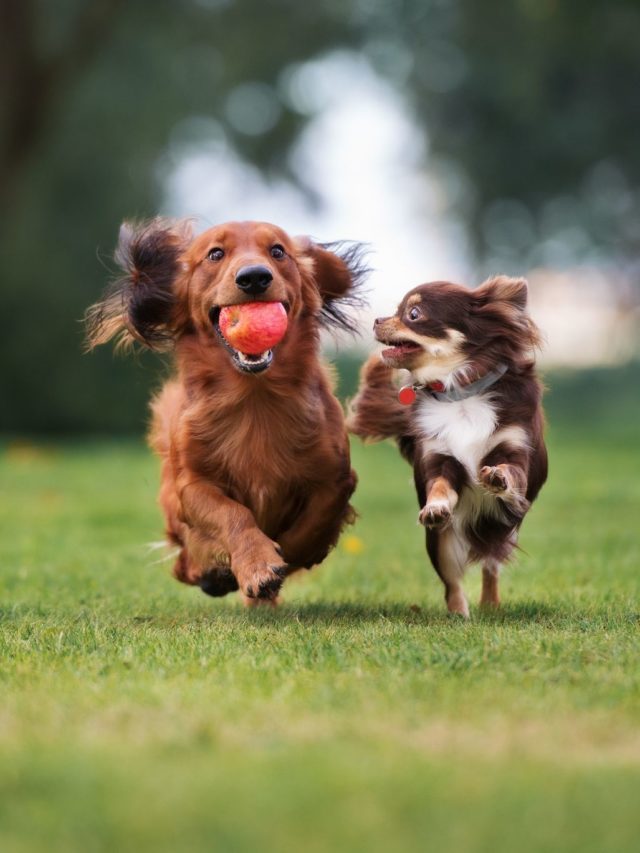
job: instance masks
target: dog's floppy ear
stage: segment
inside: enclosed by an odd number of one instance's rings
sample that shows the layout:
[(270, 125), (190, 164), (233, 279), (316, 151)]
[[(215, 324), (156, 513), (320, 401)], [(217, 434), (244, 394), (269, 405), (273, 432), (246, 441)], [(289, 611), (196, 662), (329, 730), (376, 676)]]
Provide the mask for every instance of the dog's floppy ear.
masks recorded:
[(180, 316), (180, 308), (175, 289), (176, 280), (182, 272), (180, 256), (193, 237), (191, 223), (187, 221), (171, 221), (157, 218), (148, 222), (137, 224), (123, 223), (114, 257), (123, 274), (108, 288), (102, 300), (88, 309), (85, 317), (87, 350), (115, 338), (117, 347), (127, 347), (137, 341), (152, 349), (165, 349), (184, 321)]
[(362, 287), (370, 269), (365, 262), (367, 247), (361, 243), (342, 241), (322, 244), (313, 242), (309, 237), (296, 237), (296, 243), (301, 252), (303, 277), (306, 271), (312, 278), (321, 301), (319, 317), (321, 322), (325, 327), (344, 330), (353, 333), (357, 331), (356, 320), (348, 314), (348, 309), (361, 308), (365, 303)]

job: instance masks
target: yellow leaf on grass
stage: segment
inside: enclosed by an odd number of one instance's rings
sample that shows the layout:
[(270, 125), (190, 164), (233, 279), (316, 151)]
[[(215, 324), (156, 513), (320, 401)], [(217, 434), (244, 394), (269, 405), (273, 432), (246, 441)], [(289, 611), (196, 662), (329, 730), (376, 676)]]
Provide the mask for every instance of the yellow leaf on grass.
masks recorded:
[(343, 537), (342, 544), (343, 549), (349, 554), (356, 555), (362, 553), (365, 548), (365, 543), (357, 536), (351, 535)]

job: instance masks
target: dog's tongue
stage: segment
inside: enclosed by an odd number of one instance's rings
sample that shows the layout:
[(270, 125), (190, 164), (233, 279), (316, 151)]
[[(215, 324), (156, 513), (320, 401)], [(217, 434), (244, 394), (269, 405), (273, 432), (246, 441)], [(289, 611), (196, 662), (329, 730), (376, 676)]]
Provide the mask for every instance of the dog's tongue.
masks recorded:
[(395, 358), (403, 356), (420, 349), (420, 345), (408, 342), (407, 343), (399, 344), (393, 347), (385, 348), (382, 352), (382, 357)]

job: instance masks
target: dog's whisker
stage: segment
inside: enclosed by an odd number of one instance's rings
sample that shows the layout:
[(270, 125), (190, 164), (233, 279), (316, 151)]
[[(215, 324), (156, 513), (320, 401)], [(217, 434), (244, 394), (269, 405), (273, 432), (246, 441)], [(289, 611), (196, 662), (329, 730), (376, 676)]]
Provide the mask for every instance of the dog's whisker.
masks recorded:
[(145, 544), (148, 553), (153, 552), (162, 549), (170, 547), (169, 543), (165, 540), (158, 540), (156, 541), (149, 542)]
[(181, 550), (179, 547), (175, 547), (159, 558), (146, 564), (150, 567), (160, 565), (176, 559), (179, 555)]

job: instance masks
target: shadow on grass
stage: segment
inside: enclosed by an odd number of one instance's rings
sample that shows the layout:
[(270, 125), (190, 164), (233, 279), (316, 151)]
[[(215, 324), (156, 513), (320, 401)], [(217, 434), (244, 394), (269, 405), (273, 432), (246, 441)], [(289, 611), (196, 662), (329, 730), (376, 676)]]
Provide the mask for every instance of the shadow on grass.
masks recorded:
[[(587, 616), (571, 610), (570, 606), (558, 607), (536, 602), (528, 602), (507, 605), (497, 610), (484, 610), (472, 607), (471, 617), (468, 621), (457, 615), (448, 614), (444, 605), (420, 606), (394, 602), (382, 602), (378, 604), (347, 602), (315, 602), (311, 603), (286, 604), (274, 611), (255, 609), (246, 614), (252, 621), (261, 620), (267, 622), (294, 619), (301, 622), (326, 625), (344, 622), (352, 624), (378, 622), (382, 620), (410, 625), (425, 624), (453, 625), (538, 623), (551, 625), (561, 621), (572, 621)], [(598, 614), (591, 613), (588, 618), (592, 618)]]
[(590, 631), (608, 629), (640, 622), (640, 613), (627, 610), (620, 604), (602, 602), (585, 607), (569, 602), (554, 605), (530, 600), (506, 604), (495, 610), (472, 607), (469, 621), (446, 612), (444, 605), (422, 606), (390, 601), (376, 603), (338, 602), (329, 601), (286, 603), (276, 608), (266, 606), (247, 609), (231, 599), (224, 602), (214, 602), (208, 607), (186, 605), (170, 612), (145, 612), (134, 607), (127, 613), (120, 607), (115, 611), (102, 601), (99, 608), (84, 607), (70, 612), (55, 605), (50, 606), (17, 604), (0, 607), (0, 626), (21, 623), (56, 625), (72, 623), (139, 629), (152, 628), (164, 630), (191, 628), (213, 628), (220, 623), (239, 628), (257, 626), (285, 628), (295, 623), (313, 626), (328, 627), (332, 625), (351, 626), (378, 624), (384, 622), (409, 626), (436, 626), (473, 630), (474, 626), (525, 626), (538, 625), (545, 628)]
[(538, 625), (545, 628), (590, 631), (616, 627), (623, 622), (638, 621), (638, 613), (624, 613), (618, 608), (600, 604), (589, 607), (580, 607), (570, 602), (558, 605), (528, 600), (504, 605), (496, 610), (472, 608), (471, 617), (468, 621), (459, 616), (447, 614), (444, 605), (420, 606), (395, 602), (365, 603), (328, 601), (291, 604), (285, 604), (278, 608), (256, 608), (249, 610), (229, 610), (224, 613), (212, 614), (212, 618), (236, 619), (239, 624), (264, 625), (285, 625), (293, 621), (310, 626), (348, 625), (353, 627), (383, 622), (412, 626), (461, 628), (472, 631), (475, 626), (525, 626)]

